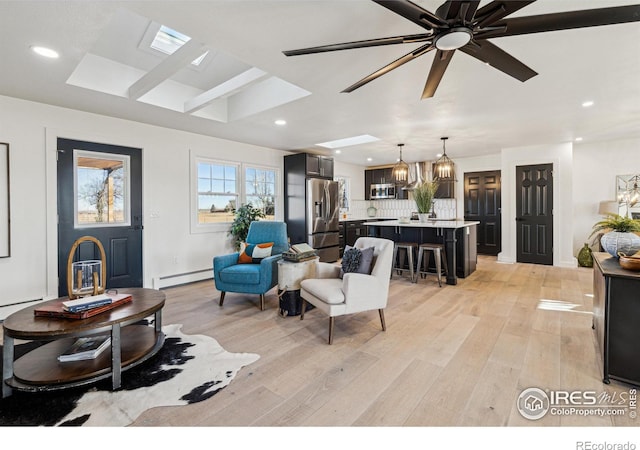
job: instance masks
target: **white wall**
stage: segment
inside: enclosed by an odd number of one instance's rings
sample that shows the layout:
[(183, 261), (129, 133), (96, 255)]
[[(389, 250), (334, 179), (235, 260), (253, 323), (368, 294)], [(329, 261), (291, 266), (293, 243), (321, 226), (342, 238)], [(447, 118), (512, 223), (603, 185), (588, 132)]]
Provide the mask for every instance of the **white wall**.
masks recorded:
[(350, 185), (350, 200), (364, 200), (364, 174), (365, 166), (351, 164), (338, 161), (334, 161), (334, 176), (341, 176), (349, 179)]
[(573, 205), (574, 223), (573, 249), (575, 255), (585, 242), (591, 243), (590, 235), (594, 224), (602, 218), (598, 213), (599, 201), (616, 200), (616, 175), (640, 174), (640, 139), (634, 139), (576, 145), (574, 149), (573, 168), (574, 173), (573, 180), (574, 201)]
[[(212, 256), (232, 251), (230, 241), (225, 231), (214, 233), (190, 233), (190, 152), (222, 160), (246, 161), (283, 170), (283, 157), (286, 152), (103, 116), (0, 96), (0, 137), (11, 144), (11, 257), (0, 259), (0, 306), (37, 299), (57, 297), (56, 152), (56, 136), (143, 148), (143, 278), (145, 287), (152, 287), (155, 278), (212, 268)], [(211, 276), (205, 273), (200, 278)], [(0, 307), (0, 318), (4, 315)]]

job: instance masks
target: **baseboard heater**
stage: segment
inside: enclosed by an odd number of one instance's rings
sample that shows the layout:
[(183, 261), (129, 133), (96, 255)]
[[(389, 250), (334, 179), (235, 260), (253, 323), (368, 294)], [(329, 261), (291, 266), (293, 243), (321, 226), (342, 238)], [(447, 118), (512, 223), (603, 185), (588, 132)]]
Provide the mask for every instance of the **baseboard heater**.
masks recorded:
[(160, 289), (168, 287), (181, 285), (204, 280), (209, 279), (213, 281), (213, 268), (208, 268), (204, 269), (175, 274), (162, 276), (153, 278), (152, 283), (154, 289)]

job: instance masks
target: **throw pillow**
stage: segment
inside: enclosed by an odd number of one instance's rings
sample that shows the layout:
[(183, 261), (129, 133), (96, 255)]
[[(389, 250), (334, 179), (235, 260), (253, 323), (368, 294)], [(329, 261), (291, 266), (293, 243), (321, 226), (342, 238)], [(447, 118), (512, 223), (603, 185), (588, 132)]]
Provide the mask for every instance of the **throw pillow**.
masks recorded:
[[(348, 245), (347, 245), (343, 254), (343, 266), (340, 273), (340, 278), (343, 278), (344, 273), (353, 272), (365, 274), (370, 274), (372, 269), (372, 265), (374, 256), (374, 247), (370, 247), (365, 249), (359, 250)], [(360, 254), (358, 260), (358, 267), (354, 270), (345, 270), (345, 255), (347, 255), (348, 260), (354, 259), (354, 256), (349, 256), (348, 253), (352, 250), (358, 250)], [(347, 264), (352, 265), (352, 261)]]
[(362, 253), (359, 249), (355, 248), (349, 248), (344, 251), (342, 259), (342, 265), (340, 274), (340, 278), (343, 278), (344, 273), (356, 272), (359, 267)]
[(255, 244), (245, 243), (241, 243), (241, 247), (238, 259), (238, 264), (242, 264), (259, 263), (264, 258), (271, 256), (272, 250), (274, 244), (273, 242), (267, 243)]

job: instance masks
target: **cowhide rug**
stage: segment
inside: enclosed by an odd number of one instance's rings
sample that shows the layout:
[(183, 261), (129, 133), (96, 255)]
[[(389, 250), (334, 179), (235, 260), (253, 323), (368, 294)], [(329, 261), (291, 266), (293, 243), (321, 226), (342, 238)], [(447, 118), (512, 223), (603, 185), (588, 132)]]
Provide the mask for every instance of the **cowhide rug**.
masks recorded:
[[(229, 384), (241, 368), (258, 360), (260, 355), (245, 353), (230, 353), (224, 350), (215, 339), (202, 335), (184, 335), (181, 330), (181, 324), (163, 326), (166, 337), (163, 348), (154, 356), (140, 365), (122, 373), (122, 387), (116, 391), (110, 390), (110, 380), (103, 380), (87, 387), (73, 388), (40, 393), (14, 392), (11, 396), (0, 400), (0, 425), (25, 426), (125, 426), (133, 422), (141, 413), (150, 408), (161, 406), (176, 406), (203, 401), (211, 397)], [(28, 343), (16, 346), (16, 357), (30, 349)]]

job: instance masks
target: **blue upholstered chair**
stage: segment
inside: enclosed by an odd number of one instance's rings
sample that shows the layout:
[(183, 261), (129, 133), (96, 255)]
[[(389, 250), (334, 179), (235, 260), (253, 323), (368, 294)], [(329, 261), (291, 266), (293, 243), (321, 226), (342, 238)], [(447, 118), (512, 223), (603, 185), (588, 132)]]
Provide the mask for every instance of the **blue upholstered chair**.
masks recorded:
[(213, 257), (214, 282), (217, 290), (221, 291), (219, 305), (222, 307), (226, 292), (230, 292), (260, 295), (260, 309), (265, 310), (265, 303), (264, 294), (276, 285), (278, 281), (277, 261), (281, 258), (281, 253), (289, 249), (286, 222), (254, 221), (250, 225), (247, 237), (247, 243), (254, 244), (273, 242), (271, 256), (263, 259), (258, 263), (238, 264), (239, 252)]

